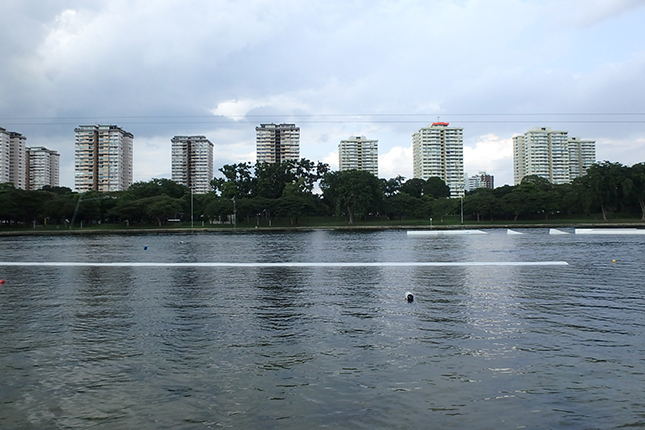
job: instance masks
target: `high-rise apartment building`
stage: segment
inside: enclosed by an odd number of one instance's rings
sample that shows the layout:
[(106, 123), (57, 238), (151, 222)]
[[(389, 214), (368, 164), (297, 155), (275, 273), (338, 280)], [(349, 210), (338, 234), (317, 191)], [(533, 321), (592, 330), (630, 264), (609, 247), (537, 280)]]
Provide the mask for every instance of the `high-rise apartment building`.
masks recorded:
[(463, 195), (464, 191), (463, 144), (463, 128), (449, 127), (449, 123), (438, 122), (421, 129), (413, 135), (413, 177), (426, 180), (431, 177), (440, 177), (450, 189), (451, 197), (458, 197)]
[(571, 137), (569, 140), (569, 161), (570, 179), (573, 180), (585, 174), (587, 169), (596, 161), (596, 152), (595, 141), (589, 140), (583, 140), (577, 137)]
[(480, 172), (476, 175), (469, 176), (466, 182), (466, 190), (471, 191), (480, 188), (485, 188), (494, 189), (494, 176), (490, 175), (485, 172)]
[(50, 150), (44, 147), (31, 147), (27, 149), (27, 174), (26, 183), (27, 189), (33, 190), (37, 190), (47, 186), (58, 187), (59, 183), (60, 172), (59, 168), (60, 162), (60, 157), (57, 151)]
[(4, 128), (0, 128), (0, 183), (11, 183), (17, 188), (26, 189), (26, 139), (22, 134), (14, 132), (8, 131)]
[(522, 135), (513, 137), (514, 161), (514, 181), (517, 186), (525, 176), (534, 175), (544, 178), (555, 184), (564, 184), (584, 174), (589, 166), (595, 162), (595, 141), (583, 140), (576, 138), (570, 138), (567, 131), (556, 131), (548, 127), (534, 127)]
[(10, 138), (10, 132), (3, 128), (0, 128), (0, 183), (6, 183), (10, 182), (10, 147), (11, 143)]
[(92, 190), (102, 192), (119, 191), (126, 190), (133, 182), (133, 135), (117, 126), (113, 125), (81, 125), (75, 129), (75, 187), (78, 192), (84, 192)]
[(299, 160), (299, 150), (300, 128), (295, 126), (295, 124), (261, 124), (256, 130), (257, 158), (257, 162), (276, 163), (288, 160)]
[(213, 178), (213, 144), (204, 136), (176, 136), (171, 139), (172, 145), (172, 180), (188, 187), (196, 194), (203, 194), (208, 192), (212, 189), (210, 183)]
[(363, 136), (351, 136), (349, 139), (341, 141), (338, 147), (339, 161), (339, 170), (364, 170), (369, 172), (378, 177), (378, 140), (370, 140)]

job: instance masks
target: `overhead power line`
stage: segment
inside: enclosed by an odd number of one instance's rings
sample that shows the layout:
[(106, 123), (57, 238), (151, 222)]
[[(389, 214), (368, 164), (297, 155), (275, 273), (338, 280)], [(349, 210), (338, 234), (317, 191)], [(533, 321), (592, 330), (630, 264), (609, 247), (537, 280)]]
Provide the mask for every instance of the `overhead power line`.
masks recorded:
[(447, 121), (460, 124), (511, 123), (546, 123), (553, 124), (572, 123), (605, 124), (636, 124), (645, 123), (645, 113), (631, 113), (601, 112), (587, 113), (582, 112), (570, 113), (458, 113), (414, 114), (410, 113), (344, 114), (253, 114), (241, 116), (236, 120), (234, 115), (230, 117), (210, 115), (125, 115), (42, 117), (0, 117), (0, 126), (72, 126), (91, 123), (116, 123), (125, 125), (166, 124), (246, 125), (263, 122), (288, 122), (297, 118), (298, 124), (366, 124), (370, 123), (383, 124), (425, 124), (433, 122)]

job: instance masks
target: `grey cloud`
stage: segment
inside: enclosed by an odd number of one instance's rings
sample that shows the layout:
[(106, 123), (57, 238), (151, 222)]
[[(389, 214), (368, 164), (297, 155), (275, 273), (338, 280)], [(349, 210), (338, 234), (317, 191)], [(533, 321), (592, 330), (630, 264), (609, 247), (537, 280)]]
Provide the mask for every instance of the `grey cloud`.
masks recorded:
[[(141, 139), (185, 133), (213, 133), (216, 145), (237, 144), (236, 155), (253, 152), (254, 125), (264, 118), (302, 123), (304, 157), (320, 160), (336, 149), (337, 141), (365, 130), (380, 141), (382, 154), (397, 146), (409, 147), (411, 134), (437, 117), (463, 126), (468, 138), (493, 132), (507, 138), (533, 125), (552, 125), (548, 123), (468, 122), (467, 114), (503, 113), (620, 112), (639, 110), (645, 90), (643, 53), (636, 51), (628, 36), (642, 41), (645, 30), (635, 25), (633, 15), (645, 16), (642, 2), (621, 1), (601, 10), (585, 11), (580, 0), (549, 2), (512, 0), (479, 2), (446, 1), (424, 2), (243, 1), (239, 2), (120, 1), (85, 2), (71, 1), (25, 2), (6, 0), (0, 6), (0, 51), (9, 67), (0, 68), (0, 125), (24, 133), (29, 139), (62, 151), (63, 163), (73, 163), (73, 125), (103, 122), (118, 123)], [(642, 124), (613, 127), (572, 122), (564, 125), (582, 137), (609, 136), (619, 138), (644, 132)], [(233, 100), (253, 100), (246, 117), (234, 123), (228, 118), (208, 117), (220, 103)], [(617, 38), (626, 51), (619, 56), (585, 44), (591, 27), (595, 38)], [(606, 33), (602, 21), (625, 19), (624, 34)], [(302, 118), (309, 114), (367, 114), (359, 118), (337, 117), (326, 123), (323, 117)], [(383, 117), (375, 114), (426, 114), (422, 117)], [(565, 15), (571, 27), (552, 17)], [(24, 123), (6, 120), (17, 117), (28, 118)], [(586, 22), (579, 30), (573, 22)], [(274, 100), (294, 101), (281, 104)]]

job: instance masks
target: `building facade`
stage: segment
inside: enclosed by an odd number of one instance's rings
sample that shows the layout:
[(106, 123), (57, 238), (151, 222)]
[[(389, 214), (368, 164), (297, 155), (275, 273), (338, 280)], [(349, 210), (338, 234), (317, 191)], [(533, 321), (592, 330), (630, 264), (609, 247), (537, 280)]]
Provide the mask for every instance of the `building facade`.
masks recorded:
[(596, 162), (596, 142), (591, 140), (584, 140), (577, 137), (571, 137), (569, 140), (569, 161), (570, 179), (573, 180), (585, 174), (587, 169), (594, 163)]
[(95, 191), (103, 192), (120, 191), (126, 190), (133, 182), (133, 135), (117, 126), (113, 125), (81, 125), (75, 129), (75, 187), (78, 192)]
[(60, 157), (57, 151), (50, 150), (44, 147), (31, 147), (27, 149), (27, 176), (26, 183), (27, 189), (33, 190), (37, 190), (46, 186), (59, 187), (60, 171)]
[(213, 144), (204, 136), (176, 136), (171, 139), (172, 147), (172, 180), (188, 187), (196, 194), (203, 194), (208, 192), (212, 189), (210, 184), (213, 178)]
[(0, 183), (12, 183), (15, 188), (26, 189), (27, 168), (26, 159), (26, 137), (19, 133), (9, 131), (0, 127)]
[(451, 198), (463, 196), (465, 184), (463, 162), (463, 128), (449, 127), (449, 123), (438, 122), (421, 129), (413, 135), (413, 177), (426, 180), (431, 177), (440, 177), (450, 189)]
[(494, 176), (490, 175), (485, 172), (480, 172), (476, 175), (469, 176), (466, 182), (466, 190), (471, 191), (480, 188), (485, 188), (494, 189)]
[(273, 163), (278, 163), (288, 160), (299, 160), (300, 157), (299, 152), (300, 128), (295, 126), (295, 124), (261, 124), (256, 130), (256, 153), (258, 162)]
[(370, 140), (363, 136), (351, 136), (349, 139), (341, 141), (338, 147), (339, 161), (339, 170), (364, 170), (369, 172), (378, 177), (378, 140)]
[(26, 137), (19, 133), (14, 132), (10, 132), (10, 182), (12, 182), (16, 188), (26, 189), (27, 170), (26, 149)]
[(11, 175), (10, 174), (10, 147), (11, 143), (10, 138), (10, 132), (3, 128), (0, 128), (0, 183), (6, 183), (10, 182)]
[(567, 131), (555, 131), (548, 127), (534, 127), (522, 135), (513, 137), (514, 163), (514, 182), (517, 186), (525, 176), (534, 175), (544, 178), (555, 184), (564, 184), (584, 174), (589, 166), (595, 162), (595, 141), (583, 140), (576, 138), (570, 138)]

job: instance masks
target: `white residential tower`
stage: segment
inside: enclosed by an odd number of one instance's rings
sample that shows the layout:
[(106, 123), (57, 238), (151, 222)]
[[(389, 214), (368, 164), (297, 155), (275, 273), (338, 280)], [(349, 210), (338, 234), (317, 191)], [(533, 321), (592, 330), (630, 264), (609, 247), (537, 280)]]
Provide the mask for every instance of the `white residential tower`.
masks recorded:
[(449, 127), (449, 123), (443, 122), (437, 122), (424, 128), (413, 134), (413, 177), (426, 180), (431, 177), (440, 177), (450, 189), (451, 197), (461, 197), (464, 193), (463, 140), (463, 128)]
[(113, 125), (81, 125), (75, 129), (75, 187), (78, 192), (94, 191), (105, 192), (126, 190), (133, 182), (133, 135), (117, 126)]
[(339, 161), (339, 170), (364, 170), (369, 172), (378, 177), (378, 140), (370, 140), (363, 136), (351, 136), (349, 139), (341, 141), (338, 147)]
[(295, 124), (261, 124), (256, 130), (257, 162), (274, 163), (278, 163), (288, 160), (299, 160), (299, 150), (300, 128), (295, 126)]
[(210, 184), (213, 179), (213, 144), (204, 136), (176, 136), (171, 139), (172, 145), (172, 180), (188, 187), (196, 194), (204, 194), (208, 192), (212, 189)]
[(519, 185), (525, 176), (534, 175), (544, 178), (554, 184), (560, 184), (569, 183), (574, 179), (585, 174), (586, 170), (595, 162), (595, 141), (583, 140), (574, 137), (570, 138), (567, 131), (559, 131), (553, 130), (549, 127), (533, 127), (524, 134), (513, 137), (514, 161), (514, 184)]

